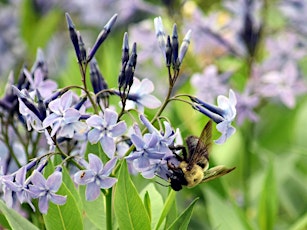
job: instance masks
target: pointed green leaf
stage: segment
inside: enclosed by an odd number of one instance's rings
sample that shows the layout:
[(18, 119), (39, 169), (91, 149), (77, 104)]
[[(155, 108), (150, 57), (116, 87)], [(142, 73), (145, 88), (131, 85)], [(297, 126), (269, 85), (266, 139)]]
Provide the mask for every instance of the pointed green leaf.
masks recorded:
[(174, 202), (172, 204), (171, 208), (166, 217), (165, 225), (165, 229), (171, 226), (173, 222), (174, 222), (178, 215), (177, 204), (176, 200), (174, 200)]
[(106, 228), (106, 220), (105, 205), (104, 196), (102, 193), (96, 200), (92, 201), (87, 201), (85, 197), (85, 191), (86, 187), (84, 186), (79, 186), (79, 191), (83, 206), (84, 230), (85, 229), (89, 229), (90, 224), (94, 229), (102, 229), (102, 230)]
[(2, 212), (0, 212), (0, 226), (1, 226), (6, 229), (7, 228), (11, 227), (10, 226), (7, 220)]
[(62, 171), (63, 177), (63, 182), (66, 186), (67, 188), (71, 193), (76, 201), (76, 203), (81, 214), (82, 207), (82, 203), (81, 198), (75, 185), (72, 178), (69, 173), (67, 169), (64, 167)]
[(14, 210), (7, 207), (5, 203), (1, 200), (0, 201), (0, 209), (1, 211), (4, 215), (11, 228), (14, 230), (24, 229), (31, 230), (38, 230), (38, 228), (23, 217)]
[(151, 204), (150, 197), (148, 191), (146, 191), (144, 198), (144, 202), (145, 208), (148, 214), (150, 220), (150, 222), (152, 217), (151, 210)]
[(302, 230), (307, 229), (307, 213), (304, 214), (306, 215), (304, 215), (295, 222), (289, 229), (292, 230)]
[(170, 192), (167, 198), (163, 209), (158, 222), (155, 228), (157, 230), (158, 230), (163, 222), (167, 215), (170, 211), (173, 204), (175, 200), (176, 194), (176, 192), (172, 190), (170, 190)]
[(267, 174), (264, 181), (262, 190), (260, 198), (258, 213), (258, 218), (260, 229), (273, 229), (276, 217), (277, 211), (277, 196), (276, 183), (274, 175), (273, 161), (272, 163), (272, 160), (267, 171)]
[(142, 230), (151, 229), (149, 217), (140, 197), (134, 185), (131, 180), (130, 176), (128, 172), (126, 163), (123, 161), (119, 174), (118, 181), (115, 188), (114, 207), (115, 213), (119, 227), (119, 229), (123, 229), (127, 230), (132, 229), (136, 230), (140, 229)]
[[(149, 183), (141, 192), (140, 195), (143, 196), (144, 192), (146, 195), (147, 193), (150, 200), (153, 201), (150, 205), (150, 209), (151, 225), (152, 229), (156, 225), (160, 217), (160, 213), (163, 208), (164, 204), (164, 203), (163, 199), (161, 195), (157, 190), (153, 183)], [(144, 202), (145, 203), (145, 207), (146, 207), (146, 203)]]
[(233, 229), (238, 229), (251, 230), (252, 228), (245, 218), (243, 218), (244, 214), (243, 214), (241, 209), (239, 209), (236, 205), (232, 205), (229, 201), (227, 202), (224, 198), (220, 197), (217, 193), (208, 187), (205, 192), (208, 203), (208, 212), (211, 229), (228, 230), (230, 225)]
[(65, 204), (63, 205), (57, 205), (51, 202), (49, 202), (49, 206), (48, 213), (42, 216), (45, 222), (47, 230), (75, 229), (73, 230), (83, 229), (82, 217), (75, 199), (71, 192), (68, 189), (64, 183), (63, 183), (60, 189), (59, 190), (58, 194), (64, 195), (68, 196)]
[(181, 215), (177, 217), (177, 218), (173, 223), (168, 229), (173, 230), (181, 230), (188, 229), (188, 225), (190, 221), (192, 214), (193, 209), (195, 204), (198, 199), (199, 198), (195, 198), (191, 203), (181, 214)]

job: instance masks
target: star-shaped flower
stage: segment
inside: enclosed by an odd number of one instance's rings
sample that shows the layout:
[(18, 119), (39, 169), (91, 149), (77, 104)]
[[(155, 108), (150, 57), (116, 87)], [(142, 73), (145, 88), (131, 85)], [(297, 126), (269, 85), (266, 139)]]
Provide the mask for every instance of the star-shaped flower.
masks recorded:
[(88, 154), (89, 163), (86, 168), (88, 168), (86, 170), (82, 170), (78, 172), (74, 175), (74, 180), (77, 184), (82, 185), (87, 185), (86, 190), (86, 199), (89, 200), (93, 200), (97, 199), (100, 193), (100, 189), (107, 189), (111, 187), (117, 182), (116, 178), (109, 177), (117, 161), (116, 157), (112, 159), (104, 166), (100, 158), (93, 154)]
[(34, 197), (39, 199), (38, 205), (41, 213), (46, 214), (48, 210), (49, 206), (49, 201), (50, 201), (56, 204), (61, 205), (65, 204), (66, 200), (66, 196), (64, 196), (56, 194), (56, 193), (59, 189), (62, 183), (62, 173), (58, 170), (57, 170), (48, 177), (47, 180), (44, 177), (38, 170), (34, 170), (33, 174), (31, 175), (31, 179), (32, 185), (29, 185), (30, 189), (30, 190), (33, 194)]
[(130, 104), (128, 100), (128, 102), (126, 106), (126, 109), (130, 109), (135, 107), (135, 105), (136, 105), (139, 111), (142, 112), (144, 111), (144, 107), (146, 107), (152, 109), (159, 107), (162, 103), (154, 96), (150, 94), (154, 91), (154, 86), (153, 84), (150, 80), (145, 78), (141, 82), (138, 78), (134, 77), (133, 83), (130, 90), (128, 97), (127, 97), (129, 101), (130, 99)]
[(121, 135), (126, 131), (127, 127), (124, 121), (117, 122), (118, 114), (107, 107), (104, 112), (103, 116), (93, 115), (86, 120), (87, 125), (94, 128), (88, 132), (88, 139), (91, 144), (95, 143), (100, 142), (102, 148), (109, 158), (113, 158), (116, 148), (116, 144), (114, 138), (115, 138)]

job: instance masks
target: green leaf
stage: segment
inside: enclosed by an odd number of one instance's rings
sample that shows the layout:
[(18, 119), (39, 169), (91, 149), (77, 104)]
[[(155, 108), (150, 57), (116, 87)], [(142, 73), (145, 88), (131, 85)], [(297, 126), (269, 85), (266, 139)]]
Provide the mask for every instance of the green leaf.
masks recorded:
[(43, 215), (43, 219), (44, 219), (46, 225), (46, 229), (51, 230), (72, 229), (76, 230), (81, 229), (79, 230), (83, 229), (83, 224), (81, 214), (79, 210), (78, 205), (74, 197), (70, 191), (64, 183), (63, 183), (60, 189), (59, 190), (58, 194), (65, 195), (67, 195), (67, 200), (65, 204), (63, 205), (57, 205), (51, 202), (49, 202), (49, 207), (47, 215)]
[(156, 230), (159, 229), (164, 220), (169, 212), (170, 212), (171, 208), (172, 207), (175, 200), (176, 194), (176, 192), (172, 190), (170, 190), (170, 192), (167, 198), (163, 209), (158, 222), (156, 226), (155, 227)]
[(302, 230), (307, 229), (307, 213), (304, 215), (295, 222), (289, 229), (292, 230)]
[[(155, 201), (151, 203), (149, 209), (151, 221), (151, 226), (153, 230), (154, 227), (157, 223), (160, 217), (160, 213), (163, 208), (164, 204), (164, 203), (163, 199), (161, 195), (157, 190), (153, 183), (149, 183), (140, 193), (141, 196), (145, 196), (142, 194), (148, 194), (148, 200)], [(144, 202), (145, 204), (145, 208), (146, 206), (146, 202)]]
[(5, 203), (1, 200), (0, 201), (0, 209), (1, 211), (4, 215), (10, 227), (14, 230), (24, 229), (31, 230), (38, 230), (38, 228), (31, 223), (26, 219), (19, 214), (14, 210), (7, 207)]
[(4, 228), (9, 228), (10, 226), (7, 220), (8, 219), (6, 219), (4, 214), (0, 212), (0, 226), (2, 226)]
[(252, 228), (245, 218), (243, 217), (244, 215), (241, 209), (239, 209), (236, 205), (232, 205), (228, 200), (228, 202), (223, 198), (217, 195), (217, 193), (208, 187), (205, 191), (206, 196), (208, 203), (208, 212), (211, 228), (212, 229), (226, 230), (230, 230), (229, 226), (233, 227), (231, 229), (238, 229), (251, 230)]
[(62, 173), (63, 175), (63, 182), (66, 186), (67, 188), (71, 193), (76, 201), (76, 203), (78, 206), (79, 211), (81, 212), (82, 208), (82, 202), (80, 196), (72, 179), (67, 169), (68, 168), (63, 167)]
[(106, 225), (106, 219), (105, 206), (104, 195), (101, 194), (96, 200), (92, 201), (87, 201), (85, 197), (85, 191), (86, 187), (84, 186), (79, 186), (79, 191), (83, 206), (83, 210), (84, 224), (84, 229), (89, 229), (90, 224), (91, 225), (93, 229), (105, 229)]
[(151, 204), (150, 197), (148, 191), (146, 191), (144, 198), (144, 204), (147, 212), (150, 219), (150, 222), (152, 217), (151, 210)]
[(182, 229), (188, 229), (188, 225), (190, 221), (192, 214), (193, 209), (195, 204), (198, 199), (199, 198), (195, 198), (191, 203), (181, 214), (181, 215), (177, 217), (177, 218), (173, 223), (168, 229), (175, 229), (173, 230)]
[(131, 180), (130, 176), (128, 172), (126, 163), (123, 161), (119, 174), (118, 181), (115, 188), (114, 207), (116, 217), (119, 225), (119, 229), (123, 229), (127, 230), (132, 229), (136, 230), (140, 229), (142, 230), (151, 229), (150, 224), (150, 220), (146, 210), (138, 193), (134, 185)]
[(178, 215), (177, 204), (176, 200), (174, 200), (174, 202), (172, 204), (171, 208), (166, 217), (165, 226), (165, 228), (167, 228), (174, 222)]
[(272, 159), (268, 168), (266, 176), (264, 181), (260, 198), (258, 213), (258, 218), (260, 229), (273, 229), (276, 217), (277, 211), (277, 197), (276, 184), (275, 180), (273, 164)]

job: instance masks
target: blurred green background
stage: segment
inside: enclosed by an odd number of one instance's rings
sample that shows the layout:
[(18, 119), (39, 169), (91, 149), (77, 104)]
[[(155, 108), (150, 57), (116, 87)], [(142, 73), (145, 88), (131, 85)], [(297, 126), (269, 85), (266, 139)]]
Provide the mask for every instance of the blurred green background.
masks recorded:
[[(118, 20), (114, 29), (96, 55), (101, 71), (110, 87), (116, 88), (117, 78), (120, 68), (122, 36), (124, 32), (128, 31), (130, 43), (137, 40), (139, 56), (136, 76), (141, 78), (148, 77), (155, 83), (155, 94), (161, 101), (165, 95), (168, 80), (166, 68), (162, 64), (162, 55), (157, 48), (148, 53), (147, 47), (156, 47), (153, 20), (155, 16), (162, 16), (166, 32), (171, 33), (172, 24), (176, 22), (180, 31), (180, 41), (189, 27), (193, 28), (198, 23), (213, 23), (213, 27), (219, 27), (220, 31), (227, 34), (236, 31), (223, 30), (227, 24), (223, 20), (230, 22), (233, 15), (225, 12), (224, 1), (181, 1), (177, 0), (147, 1), (136, 0), (132, 1), (55, 1), (36, 1), (32, 0), (18, 1), (1, 0), (0, 5), (0, 44), (1, 60), (0, 71), (1, 91), (3, 93), (9, 71), (14, 70), (16, 79), (22, 65), (31, 66), (35, 59), (37, 47), (42, 47), (49, 67), (50, 78), (56, 80), (60, 87), (82, 83), (73, 48), (70, 42), (64, 14), (68, 11), (73, 19), (77, 30), (79, 30), (87, 47), (91, 47), (100, 31), (108, 20), (114, 13), (118, 13)], [(306, 92), (296, 97), (295, 107), (289, 108), (273, 98), (268, 98), (260, 103), (254, 111), (258, 116), (258, 122), (246, 121), (242, 124), (236, 125), (237, 131), (224, 145), (214, 145), (210, 165), (221, 164), (237, 168), (234, 172), (226, 176), (191, 189), (185, 189), (177, 193), (178, 211), (183, 210), (196, 197), (200, 197), (195, 207), (189, 229), (290, 229), (294, 230), (307, 229), (307, 101)], [(251, 65), (261, 64), (268, 54), (264, 47), (264, 39), (281, 31), (297, 32), (290, 29), (289, 20), (278, 10), (286, 1), (270, 1), (254, 1), (262, 4), (259, 11), (264, 31), (257, 53), (249, 56), (245, 54), (238, 57), (218, 47), (210, 52), (193, 52), (208, 41), (199, 34), (192, 35), (193, 39), (181, 71), (182, 75), (178, 85), (178, 93), (195, 93), (196, 89), (189, 83), (193, 73), (201, 72), (210, 64), (215, 64), (221, 72), (232, 71), (231, 79), (227, 83), (229, 87), (243, 92), (251, 75)], [(183, 138), (190, 134), (199, 135), (207, 119), (186, 105), (177, 102), (171, 104), (163, 115), (167, 116), (174, 127), (180, 128)], [(295, 60), (299, 68), (303, 81), (306, 81), (307, 70), (306, 65), (306, 54)], [(204, 22), (189, 20), (198, 12), (202, 13)], [(135, 178), (136, 183), (144, 184), (149, 183), (145, 179)], [(152, 31), (145, 35), (135, 30)], [(296, 0), (307, 8), (307, 2)], [(214, 130), (214, 140), (220, 135)], [(218, 14), (212, 22), (211, 14)], [(154, 111), (147, 110), (146, 113), (153, 115)], [(303, 43), (301, 50), (307, 50)], [(307, 21), (306, 14), (301, 17)], [(167, 190), (162, 186), (159, 190)], [(237, 3), (245, 1), (232, 1)]]

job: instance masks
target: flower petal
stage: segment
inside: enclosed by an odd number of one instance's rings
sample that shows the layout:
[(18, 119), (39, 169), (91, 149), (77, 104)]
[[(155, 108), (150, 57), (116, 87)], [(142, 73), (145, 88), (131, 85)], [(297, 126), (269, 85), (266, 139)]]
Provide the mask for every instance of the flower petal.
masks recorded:
[(117, 123), (118, 115), (117, 113), (112, 110), (107, 108), (105, 111), (104, 116), (105, 121), (107, 126), (116, 124)]
[(26, 167), (21, 167), (17, 172), (15, 177), (15, 181), (21, 185), (24, 185), (25, 180), (26, 176)]
[(99, 129), (104, 126), (103, 122), (103, 118), (97, 115), (93, 115), (87, 119), (86, 122), (89, 125), (87, 126), (93, 127)]
[(117, 158), (114, 158), (112, 159), (106, 163), (102, 171), (101, 170), (101, 175), (108, 176), (109, 176), (116, 164), (117, 160)]
[(153, 92), (154, 88), (154, 86), (152, 82), (151, 80), (150, 82), (150, 80), (146, 78), (142, 80), (138, 91), (137, 94), (139, 95), (148, 94), (152, 92)]
[(120, 122), (113, 126), (111, 130), (109, 131), (111, 132), (113, 137), (116, 137), (122, 135), (124, 132), (125, 134), (125, 132), (127, 128), (126, 123), (124, 121), (120, 121)]
[(99, 130), (95, 128), (91, 130), (88, 133), (88, 139), (91, 144), (96, 144), (101, 138), (102, 132)]
[(67, 197), (65, 196), (60, 195), (56, 194), (51, 194), (50, 197), (50, 201), (51, 201), (56, 204), (61, 205), (65, 204)]
[(34, 170), (34, 171), (30, 178), (31, 178), (31, 183), (32, 181), (33, 185), (37, 186), (41, 188), (45, 188), (46, 182), (46, 180), (42, 174), (36, 170)]
[(103, 164), (101, 160), (97, 155), (90, 153), (88, 156), (89, 162), (89, 166), (92, 171), (97, 174), (102, 170), (103, 166)]
[(102, 148), (106, 154), (109, 158), (113, 158), (116, 148), (115, 142), (113, 138), (106, 135), (103, 137), (102, 137), (100, 141)]
[(56, 192), (57, 192), (60, 187), (62, 183), (62, 173), (58, 171), (55, 171), (55, 172), (51, 174), (48, 178), (46, 182), (46, 185), (51, 191)]
[(42, 196), (39, 198), (39, 202), (38, 206), (39, 204), (39, 209), (42, 214), (46, 214), (48, 210), (49, 206), (48, 204), (48, 200), (47, 196)]
[(86, 188), (86, 200), (91, 201), (97, 199), (100, 194), (100, 187), (94, 182), (90, 183), (89, 183)]
[(75, 183), (80, 184), (78, 185), (83, 185), (88, 184), (94, 181), (95, 177), (93, 176), (95, 176), (92, 171), (93, 170), (82, 170), (74, 174), (74, 179)]
[(141, 104), (146, 107), (150, 109), (154, 109), (160, 106), (161, 104), (160, 100), (155, 97), (156, 96), (150, 95), (144, 95), (137, 101)]
[(100, 185), (100, 188), (105, 189), (107, 189), (113, 186), (117, 181), (117, 180), (116, 178), (106, 177), (105, 179), (104, 177)]

